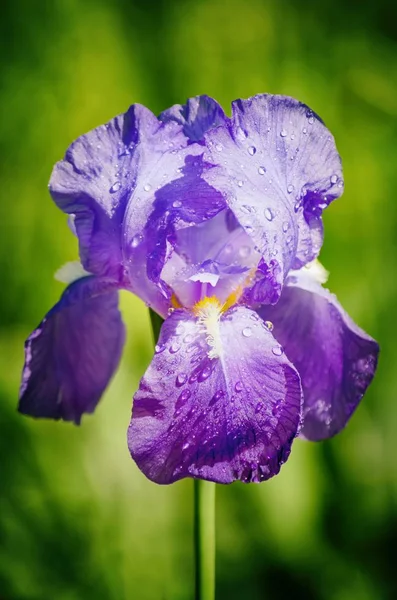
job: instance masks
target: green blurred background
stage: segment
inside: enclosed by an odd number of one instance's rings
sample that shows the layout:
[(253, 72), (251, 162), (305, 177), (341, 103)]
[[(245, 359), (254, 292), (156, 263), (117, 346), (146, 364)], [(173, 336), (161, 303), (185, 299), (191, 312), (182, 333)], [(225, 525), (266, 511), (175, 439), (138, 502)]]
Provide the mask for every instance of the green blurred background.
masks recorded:
[(162, 488), (147, 481), (130, 459), (125, 441), (132, 395), (151, 356), (149, 322), (143, 305), (128, 294), (121, 299), (129, 337), (121, 367), (94, 416), (84, 417), (82, 426), (31, 420), (15, 412), (25, 338), (63, 291), (52, 275), (60, 265), (77, 257), (76, 243), (61, 212), (52, 204), (46, 188), (52, 166), (73, 139), (139, 101), (157, 112), (200, 92), (214, 96), (228, 111), (231, 100), (264, 91), (295, 96), (318, 112), (334, 133), (344, 162), (346, 193), (325, 214), (326, 237), (321, 259), (331, 273), (329, 285), (357, 322), (380, 341), (382, 350), (378, 375), (348, 428), (333, 440), (317, 445), (296, 440), (291, 457), (277, 478), (261, 485), (217, 487), (217, 599), (383, 600), (397, 598), (397, 489), (396, 248), (397, 36), (394, 11), (387, 0), (371, 3), (273, 1), (201, 0), (144, 1), (11, 0), (2, 3), (0, 33), (0, 169), (1, 173), (0, 234), (1, 304), (0, 333), (0, 600), (184, 600), (193, 598), (192, 513), (192, 482), (187, 480)]

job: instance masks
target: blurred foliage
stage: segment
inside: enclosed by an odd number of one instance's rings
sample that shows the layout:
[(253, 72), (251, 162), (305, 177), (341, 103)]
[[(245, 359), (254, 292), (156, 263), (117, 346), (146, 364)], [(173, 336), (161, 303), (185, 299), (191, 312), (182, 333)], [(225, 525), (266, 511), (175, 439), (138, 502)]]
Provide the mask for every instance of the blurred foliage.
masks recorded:
[(0, 26), (0, 96), (2, 111), (0, 130), (0, 266), (2, 283), (0, 325), (0, 591), (1, 600), (147, 600), (192, 598), (192, 483), (186, 480), (169, 487), (158, 487), (146, 480), (130, 459), (125, 441), (132, 395), (150, 358), (151, 344), (148, 314), (138, 299), (123, 295), (122, 303), (129, 334), (122, 365), (94, 416), (84, 418), (82, 426), (30, 420), (15, 413), (25, 338), (59, 296), (63, 288), (52, 276), (62, 263), (76, 258), (77, 248), (64, 217), (52, 203), (46, 189), (52, 166), (75, 137), (125, 110), (132, 102), (141, 102), (156, 112), (199, 92), (212, 95), (227, 108), (231, 100), (264, 91), (292, 95), (307, 103), (325, 120), (335, 136), (345, 165), (346, 193), (325, 214), (326, 240), (321, 259), (331, 273), (329, 285), (356, 321), (380, 341), (382, 350), (378, 375), (348, 428), (334, 439), (319, 445), (296, 441), (291, 457), (279, 476), (263, 485), (217, 487), (217, 599), (387, 600), (397, 598), (397, 578), (394, 555), (397, 542), (397, 373), (395, 362), (397, 280), (396, 225), (397, 60), (395, 14), (392, 3), (278, 0), (186, 0), (121, 0), (110, 2), (103, 0), (7, 0), (2, 4)]

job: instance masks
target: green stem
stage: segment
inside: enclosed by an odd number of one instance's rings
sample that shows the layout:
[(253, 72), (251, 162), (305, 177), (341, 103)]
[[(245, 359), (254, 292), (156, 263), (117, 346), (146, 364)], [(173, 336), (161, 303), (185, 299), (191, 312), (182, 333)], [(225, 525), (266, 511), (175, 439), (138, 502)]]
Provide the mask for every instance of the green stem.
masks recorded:
[[(194, 479), (194, 542), (195, 564), (195, 600), (215, 600), (215, 488), (215, 483), (197, 479)], [(151, 309), (149, 309), (154, 344), (157, 343), (163, 320), (160, 316)]]
[(161, 327), (163, 322), (163, 319), (155, 312), (150, 308), (149, 307), (149, 312), (152, 330), (153, 336), (154, 344), (157, 344)]
[(195, 578), (196, 600), (215, 600), (215, 488), (215, 483), (197, 479), (194, 479), (194, 526), (195, 570)]

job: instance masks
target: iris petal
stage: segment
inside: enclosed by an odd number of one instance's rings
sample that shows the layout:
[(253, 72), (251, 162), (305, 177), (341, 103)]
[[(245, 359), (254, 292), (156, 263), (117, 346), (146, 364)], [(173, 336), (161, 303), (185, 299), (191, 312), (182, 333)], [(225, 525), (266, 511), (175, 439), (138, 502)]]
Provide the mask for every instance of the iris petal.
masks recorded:
[(183, 126), (183, 131), (188, 138), (193, 141), (200, 141), (206, 131), (212, 128), (224, 123), (226, 119), (223, 109), (215, 100), (205, 95), (201, 95), (188, 99), (184, 105), (175, 105), (163, 112), (158, 118), (164, 122), (171, 120), (175, 121)]
[(20, 395), (19, 411), (27, 415), (72, 421), (78, 424), (83, 414), (92, 413), (118, 365), (125, 339), (125, 332), (118, 307), (118, 293), (108, 281), (102, 281), (94, 277), (86, 277), (71, 284), (65, 291), (60, 300), (50, 311), (25, 343), (25, 358)]
[(167, 238), (176, 222), (183, 224), (211, 218), (224, 204), (221, 194), (212, 189), (200, 176), (199, 170), (205, 168), (199, 154), (203, 154), (203, 147), (193, 144), (187, 148), (189, 140), (183, 132), (181, 125), (171, 120), (163, 124), (145, 106), (133, 105), (126, 113), (80, 137), (69, 147), (64, 159), (55, 165), (50, 182), (50, 191), (56, 204), (74, 219), (74, 227), (79, 240), (80, 256), (84, 268), (95, 275), (112, 278), (119, 285), (130, 289), (161, 314), (165, 315), (169, 306), (169, 300), (158, 282), (158, 266), (164, 258)]
[(233, 105), (233, 116), (224, 125), (208, 131), (204, 137), (207, 148), (206, 159), (218, 166), (205, 174), (207, 181), (225, 195), (229, 206), (242, 226), (252, 238), (266, 265), (275, 259), (280, 265), (279, 283), (283, 281), (290, 268), (297, 268), (309, 262), (318, 255), (322, 242), (322, 210), (334, 199), (342, 194), (343, 184), (340, 159), (332, 136), (319, 118), (304, 104), (286, 96), (259, 95), (247, 100), (238, 100)]
[(372, 380), (376, 369), (379, 348), (377, 343), (356, 325), (346, 313), (333, 295), (309, 277), (305, 268), (290, 277), (276, 306), (264, 306), (258, 311), (262, 318), (270, 320), (274, 325), (274, 335), (284, 347), (287, 355), (300, 373), (304, 394), (303, 423), (302, 435), (311, 440), (319, 440), (327, 438), (337, 433), (345, 426)]
[(291, 445), (299, 427), (301, 404), (301, 392), (299, 376), (263, 323), (252, 310), (242, 307), (234, 307), (218, 318), (201, 321), (192, 317), (186, 310), (176, 310), (163, 324), (155, 355), (135, 394), (132, 418), (128, 433), (129, 448), (132, 456), (146, 476), (158, 483), (170, 483), (184, 477), (197, 477), (223, 483), (229, 483), (238, 479), (244, 481), (262, 481), (278, 473), (281, 465), (288, 457)]

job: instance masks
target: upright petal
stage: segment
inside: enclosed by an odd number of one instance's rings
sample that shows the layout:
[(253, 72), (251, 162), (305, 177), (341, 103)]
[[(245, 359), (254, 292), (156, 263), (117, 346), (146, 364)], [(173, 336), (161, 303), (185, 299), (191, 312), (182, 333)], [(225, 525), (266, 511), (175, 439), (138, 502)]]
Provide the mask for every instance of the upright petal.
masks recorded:
[(125, 337), (125, 332), (118, 307), (118, 293), (110, 282), (90, 277), (86, 277), (73, 282), (65, 291), (60, 300), (49, 312), (37, 328), (29, 337), (25, 344), (25, 358), (20, 395), (19, 411), (27, 415), (72, 421), (79, 425), (83, 413), (92, 413), (116, 369), (120, 359)]
[(304, 395), (303, 422), (302, 435), (311, 440), (320, 440), (335, 435), (344, 427), (359, 403), (375, 373), (379, 349), (378, 344), (355, 324), (342, 308), (334, 295), (313, 280), (304, 268), (289, 278), (278, 303), (274, 306), (264, 306), (258, 311), (261, 317), (274, 323), (274, 335), (283, 346), (288, 357), (300, 373)]
[(208, 131), (204, 137), (207, 148), (206, 159), (218, 167), (207, 171), (205, 177), (209, 184), (222, 192), (235, 216), (252, 238), (266, 265), (275, 260), (280, 264), (279, 279), (281, 283), (291, 267), (297, 268), (318, 256), (322, 241), (322, 210), (334, 199), (342, 194), (343, 184), (340, 159), (333, 138), (321, 120), (305, 105), (289, 97), (266, 95), (259, 95), (247, 100), (239, 100), (233, 103), (233, 117), (221, 126)]
[(222, 124), (226, 121), (226, 117), (222, 108), (215, 100), (205, 95), (201, 95), (188, 99), (184, 105), (176, 104), (159, 115), (159, 119), (164, 122), (171, 120), (175, 121), (183, 126), (183, 130), (186, 136), (192, 141), (200, 141), (207, 130)]
[[(54, 200), (63, 211), (73, 216), (74, 226), (79, 242), (81, 260), (85, 269), (98, 276), (109, 277), (123, 287), (128, 287), (161, 314), (165, 315), (169, 305), (167, 295), (154, 277), (148, 277), (148, 254), (157, 257), (156, 241), (160, 243), (162, 253), (167, 235), (161, 235), (167, 224), (185, 219), (188, 223), (198, 218), (206, 219), (217, 213), (216, 198), (224, 205), (221, 194), (199, 179), (198, 170), (203, 147), (192, 144), (187, 148), (189, 141), (176, 121), (160, 122), (145, 106), (133, 105), (126, 113), (82, 136), (71, 145), (62, 161), (55, 165), (50, 182), (50, 190)], [(187, 209), (179, 211), (173, 202), (184, 204), (192, 195), (192, 188), (196, 192)], [(167, 220), (166, 209), (172, 211)], [(150, 229), (145, 236), (146, 225)]]
[(285, 356), (271, 334), (254, 312), (244, 307), (234, 307), (222, 315), (215, 303), (209, 302), (195, 319), (187, 311), (177, 310), (164, 322), (154, 358), (142, 380), (134, 399), (133, 412), (128, 434), (130, 453), (144, 474), (155, 482), (166, 484), (185, 477), (201, 478), (223, 483), (229, 483), (236, 480), (260, 482), (278, 473), (281, 465), (289, 456), (291, 444), (299, 428), (301, 403), (301, 388), (298, 374)]

